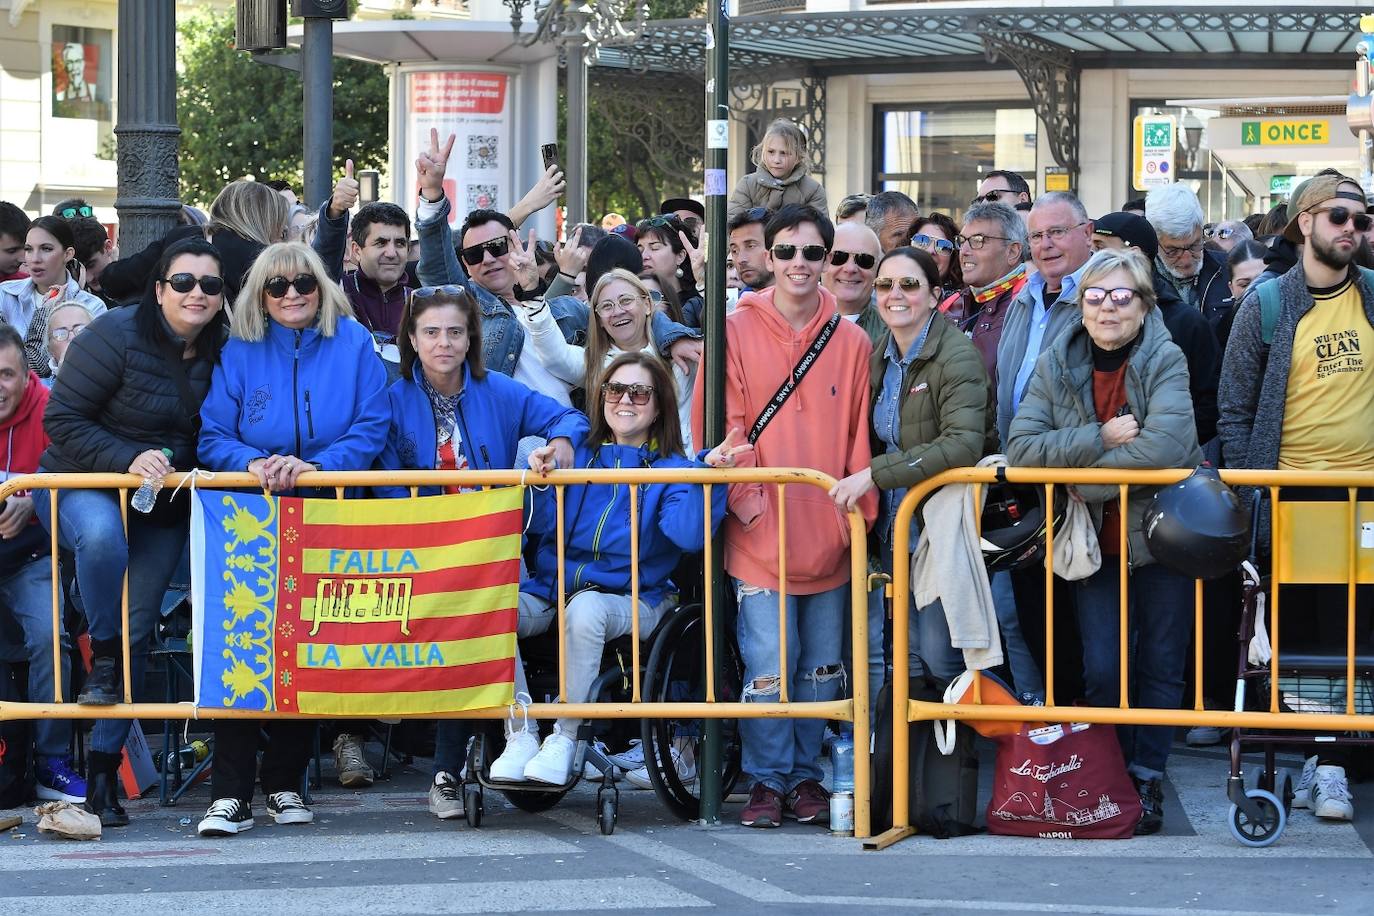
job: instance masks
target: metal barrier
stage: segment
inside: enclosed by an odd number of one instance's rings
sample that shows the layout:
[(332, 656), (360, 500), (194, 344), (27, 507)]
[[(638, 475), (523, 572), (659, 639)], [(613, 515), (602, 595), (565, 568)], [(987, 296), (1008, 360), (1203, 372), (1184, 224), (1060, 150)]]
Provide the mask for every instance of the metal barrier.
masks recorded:
[[(894, 528), (892, 593), (893, 827), (864, 845), (878, 850), (915, 833), (908, 813), (909, 723), (936, 720), (1020, 722), (1077, 722), (1120, 725), (1216, 726), (1226, 728), (1350, 731), (1374, 729), (1374, 716), (1355, 714), (1355, 624), (1356, 584), (1374, 584), (1374, 554), (1360, 555), (1357, 542), (1361, 522), (1374, 522), (1374, 505), (1358, 502), (1358, 489), (1374, 487), (1374, 473), (1287, 471), (1223, 470), (1221, 475), (1226, 484), (1266, 489), (1272, 508), (1270, 580), (1274, 585), (1308, 583), (1347, 585), (1346, 711), (1342, 714), (1280, 712), (1280, 589), (1271, 587), (1269, 604), (1271, 648), (1268, 711), (1205, 710), (1203, 701), (1202, 580), (1196, 580), (1194, 594), (1194, 693), (1191, 710), (1130, 707), (1129, 692), (1128, 510), (1129, 486), (1166, 486), (1187, 477), (1192, 470), (1121, 471), (1097, 469), (967, 468), (946, 471), (912, 488), (898, 507)], [(974, 673), (972, 703), (948, 704), (910, 700), (909, 691), (910, 523), (918, 505), (942, 485), (973, 484), (979, 505), (980, 488), (998, 480), (1043, 486), (1047, 520), (1044, 573), (1046, 610), (1045, 707), (981, 704), (982, 675)], [(1120, 707), (1058, 706), (1055, 701), (1053, 511), (1055, 485), (1117, 485), (1120, 499)], [(1344, 502), (1280, 502), (1280, 488), (1338, 488), (1347, 491)], [(1337, 539), (1342, 525), (1347, 535), (1343, 544)], [(1333, 532), (1319, 531), (1322, 525), (1337, 525)]]
[[(604, 469), (558, 470), (543, 478), (519, 471), (306, 472), (297, 480), (300, 488), (335, 488), (336, 498), (343, 499), (345, 488), (363, 486), (406, 486), (415, 497), (420, 487), (546, 485), (555, 488), (559, 577), (557, 612), (560, 699), (566, 696), (566, 667), (564, 553), (564, 488), (584, 484), (644, 484), (682, 482), (702, 485), (707, 508), (704, 567), (709, 577), (715, 547), (710, 531), (712, 488), (731, 484), (756, 483), (776, 485), (779, 493), (779, 641), (781, 692), (777, 703), (718, 702), (713, 637), (719, 615), (708, 583), (703, 610), (706, 665), (704, 702), (645, 703), (640, 696), (639, 563), (632, 563), (632, 700), (628, 703), (531, 703), (528, 713), (537, 718), (573, 717), (594, 719), (677, 718), (729, 719), (742, 718), (830, 719), (853, 723), (855, 754), (855, 836), (869, 836), (870, 729), (867, 672), (867, 550), (865, 521), (857, 510), (849, 511), (852, 644), (852, 698), (821, 702), (792, 702), (786, 693), (789, 680), (785, 570), (787, 541), (785, 486), (802, 485), (829, 490), (837, 481), (821, 472), (805, 469), (760, 468), (752, 469)], [(303, 714), (199, 707), (189, 703), (133, 703), (131, 679), (124, 677), (124, 703), (112, 706), (84, 706), (62, 701), (61, 642), (54, 638), (54, 703), (0, 702), (0, 719), (69, 718), (248, 719), (313, 717)], [(129, 493), (144, 482), (132, 474), (35, 474), (11, 478), (0, 485), (0, 500), (22, 490), (48, 490), (33, 497), (50, 499), (51, 517), (57, 519), (58, 491), (74, 489), (118, 489), (125, 532), (127, 537)], [(196, 478), (195, 487), (258, 489), (257, 479), (246, 473), (217, 473)], [(53, 633), (61, 632), (57, 532), (51, 532)], [(507, 716), (507, 706), (440, 714), (416, 714), (408, 717), (498, 719)], [(123, 671), (130, 671), (128, 571), (122, 593)], [(638, 490), (630, 488), (632, 552), (638, 555)], [(164, 487), (191, 486), (190, 474), (169, 474)]]

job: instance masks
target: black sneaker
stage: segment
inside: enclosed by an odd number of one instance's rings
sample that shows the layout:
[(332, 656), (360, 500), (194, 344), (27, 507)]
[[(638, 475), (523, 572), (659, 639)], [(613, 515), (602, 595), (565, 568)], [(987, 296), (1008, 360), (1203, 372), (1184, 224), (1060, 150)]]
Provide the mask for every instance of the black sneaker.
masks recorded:
[(93, 658), (91, 670), (77, 699), (78, 704), (106, 706), (118, 704), (121, 699), (118, 660), (112, 657), (97, 656)]
[(1162, 827), (1163, 811), (1163, 798), (1162, 779), (1156, 778), (1142, 781), (1133, 776), (1132, 780), (1137, 790), (1142, 808), (1142, 816), (1133, 833), (1138, 836), (1152, 835), (1159, 832)]
[(313, 822), (313, 813), (304, 803), (300, 795), (293, 791), (285, 791), (269, 794), (267, 801), (267, 810), (278, 825), (295, 824), (304, 824)]
[(219, 799), (212, 802), (205, 817), (199, 823), (197, 829), (198, 834), (203, 837), (230, 836), (250, 829), (255, 825), (250, 805), (237, 799)]

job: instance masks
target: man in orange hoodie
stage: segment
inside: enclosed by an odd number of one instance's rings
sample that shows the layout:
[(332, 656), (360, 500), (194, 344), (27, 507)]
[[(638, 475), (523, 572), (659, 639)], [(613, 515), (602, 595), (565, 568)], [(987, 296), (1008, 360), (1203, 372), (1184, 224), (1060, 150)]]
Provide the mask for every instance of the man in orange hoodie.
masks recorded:
[[(820, 286), (822, 267), (835, 238), (832, 223), (813, 207), (784, 206), (765, 226), (766, 265), (776, 278), (773, 288), (745, 294), (726, 322), (726, 428), (750, 431), (755, 447), (733, 460), (740, 466), (810, 467), (839, 478), (869, 466), (869, 336), (854, 323), (838, 320), (835, 296)], [(786, 490), (786, 581), (779, 583), (779, 505), (776, 485), (744, 484), (729, 487), (729, 512), (723, 525), (725, 568), (734, 581), (739, 602), (738, 637), (745, 668), (745, 702), (777, 702), (781, 688), (778, 589), (787, 594), (788, 696), (795, 701), (831, 701), (840, 695), (846, 679), (841, 652), (843, 629), (848, 620), (849, 522), (820, 488), (796, 484)], [(743, 768), (754, 784), (741, 820), (745, 826), (777, 827), (785, 813), (803, 823), (828, 822), (829, 800), (816, 759), (821, 750), (822, 720), (741, 719)], [(693, 417), (695, 442), (703, 439), (704, 372), (698, 375)], [(791, 393), (778, 405), (782, 387), (810, 351), (812, 358)], [(876, 495), (869, 492), (859, 505), (870, 526), (876, 514)], [(822, 335), (827, 339), (817, 357), (813, 349)], [(772, 418), (757, 432), (766, 411)]]

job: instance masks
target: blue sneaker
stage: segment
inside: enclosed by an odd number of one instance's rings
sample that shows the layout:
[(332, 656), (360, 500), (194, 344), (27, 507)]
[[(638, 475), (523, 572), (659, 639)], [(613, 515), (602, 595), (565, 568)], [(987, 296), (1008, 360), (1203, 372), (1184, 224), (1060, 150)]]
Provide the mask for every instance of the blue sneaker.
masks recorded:
[(86, 800), (87, 786), (85, 779), (73, 769), (71, 758), (64, 756), (40, 757), (36, 760), (36, 793), (39, 800), (66, 801), (79, 804)]

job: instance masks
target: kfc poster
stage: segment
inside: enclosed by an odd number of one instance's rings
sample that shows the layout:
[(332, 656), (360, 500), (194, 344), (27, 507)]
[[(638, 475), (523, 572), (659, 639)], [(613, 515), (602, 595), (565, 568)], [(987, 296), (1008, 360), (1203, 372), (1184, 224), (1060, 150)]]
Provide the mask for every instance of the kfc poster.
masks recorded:
[(52, 117), (88, 119), (110, 121), (112, 33), (108, 30), (57, 25), (53, 27), (53, 39), (51, 48), (52, 94)]

